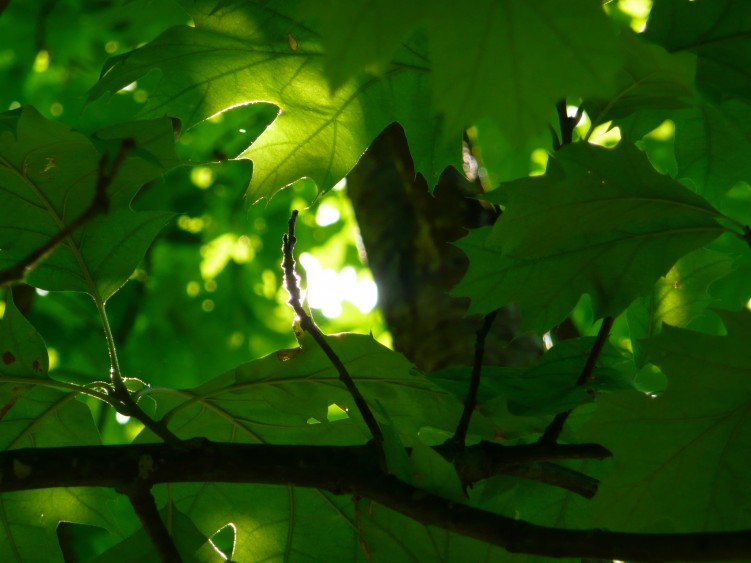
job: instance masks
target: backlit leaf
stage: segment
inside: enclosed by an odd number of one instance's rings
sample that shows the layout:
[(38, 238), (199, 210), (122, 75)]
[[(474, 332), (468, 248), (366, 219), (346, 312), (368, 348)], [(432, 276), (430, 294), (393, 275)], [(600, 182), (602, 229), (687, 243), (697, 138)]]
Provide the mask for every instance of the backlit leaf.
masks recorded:
[[(186, 129), (218, 113), (239, 105), (259, 102), (272, 103), (280, 108), (280, 115), (257, 140), (239, 156), (254, 161), (253, 175), (248, 194), (252, 201), (275, 194), (278, 190), (303, 177), (313, 178), (321, 191), (326, 191), (348, 173), (371, 142), (387, 125), (398, 120), (403, 126), (416, 157), (414, 166), (434, 185), (444, 168), (451, 164), (460, 169), (459, 132), (446, 134), (440, 119), (432, 111), (431, 92), (424, 54), (412, 49), (401, 52), (399, 63), (381, 78), (363, 75), (348, 81), (331, 94), (325, 74), (319, 35), (300, 19), (294, 2), (274, 6), (258, 3), (217, 7), (215, 2), (205, 0), (189, 6), (196, 27), (174, 27), (144, 47), (111, 61), (102, 79), (90, 92), (93, 99), (107, 91), (114, 92), (141, 78), (145, 73), (159, 69), (163, 77), (150, 97), (144, 112), (151, 116), (169, 115), (178, 117)], [(297, 48), (290, 47), (289, 34), (294, 37)]]

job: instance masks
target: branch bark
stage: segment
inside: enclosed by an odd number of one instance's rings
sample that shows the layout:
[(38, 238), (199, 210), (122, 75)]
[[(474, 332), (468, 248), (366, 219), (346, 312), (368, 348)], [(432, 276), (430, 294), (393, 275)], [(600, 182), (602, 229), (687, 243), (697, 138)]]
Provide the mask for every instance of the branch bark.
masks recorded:
[(544, 527), (456, 503), (416, 488), (380, 471), (379, 453), (369, 446), (282, 446), (211, 443), (204, 439), (194, 439), (174, 445), (168, 444), (21, 449), (0, 453), (0, 493), (55, 487), (109, 487), (126, 491), (135, 485), (147, 488), (159, 483), (206, 482), (255, 483), (273, 485), (291, 485), (324, 489), (339, 494), (350, 494), (369, 499), (426, 525), (435, 526), (501, 547), (511, 552), (557, 557), (581, 557), (647, 561), (713, 561), (751, 558), (751, 530), (678, 534), (646, 534), (613, 532), (601, 530), (573, 530)]

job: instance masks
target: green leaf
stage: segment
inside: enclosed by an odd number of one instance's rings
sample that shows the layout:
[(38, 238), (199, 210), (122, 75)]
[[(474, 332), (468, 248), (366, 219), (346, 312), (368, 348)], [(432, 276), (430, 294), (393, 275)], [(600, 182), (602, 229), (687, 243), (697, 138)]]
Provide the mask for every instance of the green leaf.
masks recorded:
[[(49, 367), (49, 360), (46, 347), (41, 337), (34, 328), (15, 306), (10, 290), (5, 300), (5, 312), (0, 324), (0, 383), (2, 383), (4, 375), (16, 378), (46, 378)], [(0, 410), (0, 420), (5, 411)]]
[[(200, 484), (177, 484), (169, 486), (169, 497), (176, 507), (193, 521), (198, 531), (208, 536), (230, 523), (235, 529), (236, 541), (232, 555), (233, 561), (292, 561), (296, 560), (331, 561), (356, 561), (360, 547), (357, 541), (357, 524), (353, 516), (353, 499), (346, 495), (336, 495), (315, 489), (245, 484), (204, 483)], [(166, 497), (164, 487), (157, 491), (159, 497)]]
[(62, 521), (57, 528), (57, 534), (61, 551), (66, 562), (89, 562), (112, 546), (118, 539), (102, 527)]
[(44, 489), (0, 494), (0, 560), (7, 562), (25, 563), (29, 562), (64, 563), (56, 532), (60, 522), (73, 522), (108, 528), (118, 534), (120, 524), (107, 507), (119, 496), (114, 490), (102, 488), (62, 488)]
[[(503, 405), (507, 404), (510, 413), (519, 416), (534, 416), (555, 414), (594, 400), (595, 392), (606, 392), (633, 388), (631, 382), (634, 372), (633, 363), (608, 343), (602, 352), (590, 383), (584, 386), (575, 386), (595, 340), (594, 336), (563, 341), (557, 344), (527, 369), (484, 366), (478, 394), (478, 412), (495, 419), (496, 413), (503, 415)], [(432, 373), (431, 380), (456, 393), (461, 398), (466, 396), (471, 370), (467, 368), (454, 368)]]
[(728, 331), (727, 336), (708, 335), (668, 326), (664, 327), (661, 334), (643, 341), (646, 357), (668, 375), (668, 388), (658, 396), (611, 395), (602, 402), (591, 421), (579, 435), (579, 439), (601, 443), (614, 452), (614, 470), (601, 485), (593, 508), (602, 525), (627, 530), (647, 529), (651, 531), (743, 529), (751, 524), (747, 472), (751, 430), (746, 422), (751, 414), (751, 362), (745, 350), (751, 334), (751, 314), (744, 311), (736, 313), (720, 313)]
[(751, 164), (748, 160), (747, 156), (751, 150), (751, 108), (748, 104), (737, 101), (728, 101), (716, 106), (709, 104), (699, 104), (693, 108), (678, 111), (672, 114), (671, 118), (675, 123), (675, 156), (678, 167), (677, 177), (711, 202), (720, 205), (724, 194), (740, 181), (751, 182)]
[(703, 0), (691, 2), (683, 0), (655, 0), (644, 36), (666, 48), (670, 52), (688, 51), (698, 55), (697, 85), (702, 89), (718, 97), (728, 94), (751, 99), (751, 13), (745, 0)]
[(519, 180), (503, 187), (508, 203), (505, 213), (493, 228), (476, 229), (458, 243), (470, 258), (470, 269), (453, 293), (472, 298), (470, 312), (488, 312), (512, 302), (520, 303), (524, 328), (544, 332), (564, 319), (584, 293), (590, 294), (595, 317), (618, 315), (637, 297), (646, 293), (659, 276), (664, 275), (679, 257), (715, 239), (724, 229), (717, 221), (722, 215), (704, 200), (678, 183), (657, 173), (642, 154), (632, 145), (619, 145), (614, 151), (582, 143), (563, 148), (550, 163), (545, 176)]
[(23, 387), (15, 391), (10, 401), (6, 401), (3, 407), (3, 415), (0, 421), (0, 449), (4, 450), (25, 447), (50, 447), (68, 445), (94, 445), (100, 442), (98, 432), (93, 422), (89, 408), (84, 404), (76, 399), (76, 395), (45, 386), (36, 385)]
[[(249, 362), (194, 389), (177, 392), (146, 392), (158, 402), (158, 416), (183, 437), (203, 436), (213, 440), (297, 444), (306, 443), (349, 444), (366, 441), (370, 437), (346, 388), (338, 380), (338, 374), (324, 353), (310, 337), (304, 336), (302, 348), (277, 352), (258, 360)], [(413, 444), (423, 425), (451, 431), (461, 415), (461, 405), (453, 396), (439, 388), (417, 372), (403, 356), (380, 345), (370, 336), (350, 334), (326, 337), (328, 342), (348, 369), (366, 401), (379, 401), (386, 411), (399, 437), (406, 446)], [(327, 422), (328, 406), (336, 404), (349, 414), (349, 419)], [(479, 420), (475, 426), (490, 431), (486, 422)]]
[(710, 322), (717, 317), (707, 308), (716, 301), (709, 293), (710, 286), (716, 281), (730, 274), (734, 269), (735, 260), (729, 255), (706, 249), (700, 249), (681, 258), (666, 275), (658, 280), (651, 295), (638, 299), (629, 306), (627, 313), (631, 342), (635, 355), (639, 359), (640, 339), (653, 336), (659, 333), (663, 323), (682, 328), (707, 328), (707, 318)]
[(89, 407), (76, 400), (76, 395), (56, 388), (63, 386), (51, 380), (47, 373), (49, 365), (47, 350), (41, 338), (30, 323), (17, 310), (9, 293), (4, 317), (0, 323), (0, 450), (28, 447), (49, 447), (70, 444), (99, 444), (99, 434), (93, 423)]
[(625, 55), (625, 62), (616, 77), (616, 85), (614, 93), (606, 98), (587, 98), (584, 102), (584, 106), (594, 126), (646, 110), (685, 107), (695, 95), (694, 81), (696, 69), (696, 61), (694, 56), (686, 53), (670, 54), (661, 47), (642, 40), (642, 37), (624, 29), (617, 38)]
[[(61, 124), (46, 120), (31, 107), (15, 113), (15, 130), (7, 130), (0, 134), (0, 203), (4, 211), (0, 223), (0, 267), (10, 267), (47, 241), (84, 213), (94, 198), (101, 154), (89, 139)], [(177, 161), (168, 147), (173, 144), (171, 125), (167, 119), (147, 122), (133, 122), (116, 129), (123, 136), (116, 139), (118, 148), (125, 138), (135, 142), (135, 148), (118, 169), (114, 180), (107, 190), (110, 201), (109, 212), (95, 217), (68, 237), (27, 276), (27, 283), (46, 290), (87, 292), (102, 304), (125, 283), (153, 239), (171, 214), (157, 211), (134, 212), (127, 206), (144, 181), (153, 179)], [(112, 131), (105, 131), (104, 136), (110, 144), (115, 141)]]
[(485, 117), (477, 120), (473, 126), (467, 130), (472, 150), (472, 154), (487, 176), (487, 185), (497, 187), (500, 183), (531, 175), (531, 171), (536, 169), (539, 164), (531, 159), (534, 149), (550, 149), (550, 133), (546, 132), (530, 139), (528, 143), (520, 147), (517, 140), (508, 139), (499, 125), (491, 117)]
[[(184, 561), (219, 563), (226, 560), (209, 545), (207, 536), (201, 533), (191, 519), (180, 511), (171, 507), (162, 509), (159, 513), (167, 528), (169, 533)], [(139, 561), (145, 563), (160, 563), (161, 559), (154, 550), (154, 545), (146, 530), (141, 527), (131, 535), (92, 560), (92, 563), (107, 563), (113, 561)]]
[(383, 74), (392, 58), (414, 29), (424, 18), (429, 5), (421, 0), (415, 0), (406, 3), (393, 1), (373, 2), (365, 0), (330, 0), (315, 5), (315, 13), (310, 13), (312, 17), (319, 16), (322, 22), (321, 29), (322, 42), (325, 52), (325, 73), (334, 91), (357, 73), (366, 68), (374, 74)]
[(499, 548), (431, 526), (426, 526), (399, 513), (379, 505), (367, 499), (361, 499), (357, 505), (360, 527), (359, 542), (366, 559), (370, 558), (374, 561), (440, 561), (448, 563), (461, 563), (469, 561), (515, 561), (509, 553)]
[(321, 191), (327, 191), (348, 173), (374, 138), (390, 123), (398, 120), (405, 130), (415, 158), (415, 167), (433, 186), (447, 164), (460, 169), (460, 132), (446, 133), (440, 119), (432, 112), (431, 93), (424, 53), (419, 49), (401, 50), (398, 64), (381, 78), (363, 75), (349, 81), (332, 94), (326, 78), (318, 33), (301, 21), (295, 2), (272, 7), (257, 3), (216, 7), (215, 2), (203, 1), (189, 6), (196, 27), (174, 27), (140, 49), (111, 61), (99, 83), (90, 92), (92, 100), (107, 91), (116, 92), (151, 71), (160, 71), (162, 77), (144, 109), (146, 115), (157, 116), (167, 114), (179, 117), (186, 129), (211, 116), (239, 105), (259, 102), (272, 103), (280, 108), (280, 115), (240, 157), (253, 160), (253, 175), (248, 193), (251, 201), (274, 195), (278, 190), (303, 177), (313, 178)]
[(436, 91), (442, 93), (436, 100), (438, 106), (445, 114), (450, 129), (467, 126), (477, 118), (488, 114), (496, 120), (511, 142), (522, 143), (545, 128), (550, 111), (558, 100), (567, 96), (604, 96), (611, 92), (614, 76), (620, 64), (620, 54), (614, 39), (614, 30), (598, 3), (585, 0), (568, 1), (564, 10), (557, 0), (540, 0), (533, 2), (520, 2), (516, 0), (475, 0), (461, 3), (445, 0), (434, 8), (430, 39), (431, 60), (434, 70)]
[(413, 479), (416, 486), (439, 496), (463, 503), (466, 499), (460, 479), (453, 464), (442, 457), (438, 452), (417, 440), (412, 448), (410, 458)]

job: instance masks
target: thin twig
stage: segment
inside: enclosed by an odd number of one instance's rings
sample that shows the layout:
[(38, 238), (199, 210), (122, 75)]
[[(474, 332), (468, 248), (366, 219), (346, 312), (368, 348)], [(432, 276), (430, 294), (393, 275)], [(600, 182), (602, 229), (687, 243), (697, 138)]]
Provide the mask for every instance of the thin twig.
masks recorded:
[[(591, 378), (600, 354), (607, 340), (614, 321), (614, 317), (604, 317), (602, 324), (584, 367), (575, 385), (580, 386), (585, 385)], [(566, 421), (573, 411), (572, 408), (555, 416), (538, 441), (541, 442), (556, 442), (562, 431)]]
[(37, 263), (65, 239), (100, 213), (107, 213), (109, 206), (109, 200), (106, 191), (118, 172), (127, 155), (134, 146), (134, 141), (130, 139), (124, 139), (109, 171), (106, 172), (107, 156), (103, 155), (100, 159), (98, 165), (98, 172), (94, 196), (88, 207), (74, 220), (65, 226), (60, 231), (21, 260), (9, 268), (0, 271), (0, 287), (14, 281), (23, 279), (26, 273), (35, 267)]
[(182, 563), (182, 559), (173, 540), (160, 516), (154, 499), (149, 489), (145, 486), (136, 486), (127, 492), (129, 500), (145, 531), (152, 542), (161, 560), (165, 563)]
[(295, 311), (303, 329), (311, 335), (329, 359), (339, 374), (339, 378), (347, 388), (375, 441), (380, 445), (383, 441), (383, 434), (372, 412), (356, 386), (353, 379), (344, 365), (328, 343), (324, 335), (304, 309), (302, 305), (301, 292), (298, 283), (293, 252), (296, 241), (295, 233), (295, 225), (298, 215), (298, 211), (294, 209), (288, 222), (288, 232), (283, 237), (283, 260), (282, 267), (285, 279), (285, 286), (290, 296), (288, 302)]
[(463, 447), (465, 444), (466, 436), (472, 415), (477, 405), (477, 395), (480, 383), (485, 349), (485, 342), (488, 334), (497, 315), (497, 310), (486, 315), (481, 326), (477, 331), (475, 345), (474, 361), (470, 384), (467, 396), (462, 414), (454, 435), (451, 440), (456, 446)]

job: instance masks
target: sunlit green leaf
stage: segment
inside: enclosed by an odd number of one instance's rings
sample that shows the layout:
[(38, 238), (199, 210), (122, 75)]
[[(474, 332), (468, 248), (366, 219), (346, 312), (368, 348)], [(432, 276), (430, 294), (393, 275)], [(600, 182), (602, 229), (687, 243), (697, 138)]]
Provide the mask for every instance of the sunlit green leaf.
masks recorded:
[(633, 349), (636, 353), (640, 347), (640, 339), (657, 335), (663, 323), (682, 328), (693, 328), (704, 327), (708, 316), (710, 324), (715, 315), (708, 308), (715, 301), (707, 289), (716, 281), (733, 271), (735, 261), (730, 256), (706, 249), (700, 249), (681, 258), (666, 275), (657, 281), (652, 294), (636, 300), (628, 308), (627, 315)]
[(113, 531), (119, 532), (119, 523), (110, 512), (108, 507), (118, 495), (114, 490), (99, 488), (62, 488), (44, 489), (0, 494), (0, 519), (3, 523), (0, 533), (0, 557), (1, 561), (24, 563), (41, 561), (53, 563), (63, 563), (63, 554), (58, 544), (56, 530), (60, 521), (83, 523), (90, 525), (103, 526)]
[(239, 156), (253, 160), (254, 168), (248, 194), (252, 201), (275, 194), (278, 190), (303, 177), (311, 177), (322, 191), (328, 190), (348, 172), (380, 131), (397, 119), (403, 126), (416, 156), (415, 167), (434, 185), (446, 165), (453, 164), (458, 168), (460, 131), (448, 135), (432, 110), (425, 55), (412, 49), (403, 51), (398, 65), (382, 77), (363, 76), (347, 81), (332, 95), (325, 75), (319, 35), (301, 21), (293, 3), (273, 7), (260, 4), (251, 4), (216, 7), (214, 2), (205, 1), (189, 6), (196, 27), (175, 27), (140, 49), (112, 61), (101, 80), (90, 93), (94, 99), (107, 91), (114, 92), (141, 78), (147, 72), (158, 69), (164, 75), (146, 105), (146, 115), (159, 116), (166, 114), (178, 117), (186, 129), (213, 115), (239, 105), (258, 102), (273, 103), (281, 109), (279, 116), (259, 138)]
[[(190, 518), (178, 510), (165, 508), (160, 511), (160, 515), (179, 552), (184, 560), (204, 563), (219, 563), (226, 560), (211, 547), (206, 536), (201, 533)], [(143, 527), (134, 533), (92, 560), (92, 563), (104, 563), (115, 561), (136, 560), (145, 563), (160, 563), (161, 559), (155, 551), (151, 538)]]
[[(230, 523), (235, 528), (236, 540), (232, 555), (233, 561), (290, 560), (298, 559), (344, 561), (355, 560), (360, 549), (357, 540), (357, 526), (353, 514), (353, 499), (346, 495), (337, 496), (318, 490), (288, 487), (210, 483), (172, 485), (169, 489), (169, 497), (178, 509), (191, 519), (202, 533), (211, 534)], [(156, 493), (162, 498), (167, 491), (163, 488)]]

